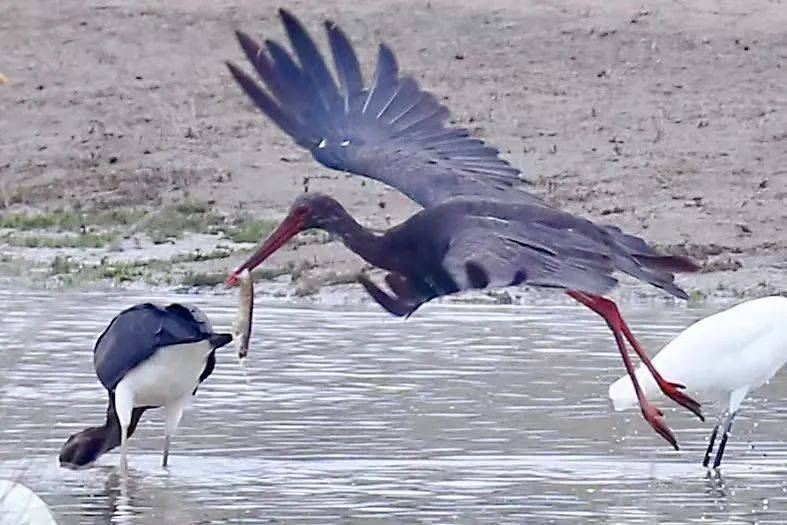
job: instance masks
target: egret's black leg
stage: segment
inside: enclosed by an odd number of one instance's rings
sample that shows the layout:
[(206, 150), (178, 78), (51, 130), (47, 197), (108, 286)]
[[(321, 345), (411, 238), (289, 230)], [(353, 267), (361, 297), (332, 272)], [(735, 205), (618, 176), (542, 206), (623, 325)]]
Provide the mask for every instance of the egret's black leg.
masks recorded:
[(171, 435), (165, 435), (165, 442), (162, 459), (162, 467), (168, 467), (168, 460), (171, 443)]
[(704, 467), (708, 467), (710, 460), (710, 456), (713, 450), (720, 424), (717, 424), (714, 428), (710, 436), (709, 443), (704, 457), (703, 464)]
[(727, 422), (726, 420), (725, 430), (723, 435), (714, 461), (713, 468), (716, 469), (720, 466), (725, 449), (727, 441), (729, 436), (734, 418), (737, 412), (732, 412), (728, 417)]

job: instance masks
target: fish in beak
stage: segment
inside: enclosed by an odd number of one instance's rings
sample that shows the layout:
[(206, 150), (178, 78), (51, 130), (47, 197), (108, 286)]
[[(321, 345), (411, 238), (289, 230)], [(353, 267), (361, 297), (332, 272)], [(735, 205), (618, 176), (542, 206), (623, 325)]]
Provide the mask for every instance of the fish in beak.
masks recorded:
[(254, 254), (231, 274), (225, 282), (225, 287), (229, 288), (240, 284), (241, 280), (240, 276), (244, 270), (252, 271), (296, 235), (300, 232), (307, 228), (305, 218), (306, 213), (301, 210), (297, 209), (292, 212), (262, 244)]

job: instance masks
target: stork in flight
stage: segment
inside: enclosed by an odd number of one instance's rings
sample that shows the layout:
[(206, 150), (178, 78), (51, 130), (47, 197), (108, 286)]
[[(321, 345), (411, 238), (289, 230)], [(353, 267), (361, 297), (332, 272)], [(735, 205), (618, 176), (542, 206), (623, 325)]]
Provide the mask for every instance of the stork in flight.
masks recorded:
[(619, 284), (613, 274), (618, 270), (655, 286), (676, 297), (687, 299), (687, 294), (674, 283), (674, 273), (697, 271), (696, 265), (686, 258), (660, 254), (640, 238), (623, 233), (618, 227), (600, 225), (560, 210), (521, 189), (520, 172), (498, 156), (497, 150), (470, 136), (466, 129), (448, 126), (449, 111), (430, 94), (421, 90), (413, 78), (400, 75), (394, 53), (384, 44), (379, 49), (376, 68), (370, 84), (365, 86), (356, 53), (343, 31), (331, 21), (324, 22), (338, 80), (338, 85), (314, 42), (294, 15), (280, 9), (280, 15), (295, 55), (270, 39), (262, 47), (244, 33), (237, 32), (239, 43), (264, 85), (230, 62), (231, 74), (261, 111), (324, 166), (378, 180), (399, 190), (423, 207), (422, 211), (380, 235), (360, 226), (334, 198), (319, 194), (304, 194), (295, 201), (289, 214), (257, 251), (228, 277), (227, 286), (236, 285), (241, 271), (254, 269), (299, 232), (316, 227), (340, 236), (346, 246), (371, 264), (388, 272), (385, 278), (390, 294), (363, 275), (358, 280), (381, 306), (396, 316), (409, 316), (428, 300), (470, 289), (486, 289), (520, 284), (560, 289), (604, 318), (612, 331), (627, 370), (633, 379), (644, 419), (677, 450), (677, 443), (660, 410), (648, 401), (637, 383), (625, 341), (633, 347), (664, 394), (702, 418), (699, 404), (681, 391), (683, 386), (664, 379), (650, 363), (649, 358), (630, 331), (614, 302), (603, 296)]

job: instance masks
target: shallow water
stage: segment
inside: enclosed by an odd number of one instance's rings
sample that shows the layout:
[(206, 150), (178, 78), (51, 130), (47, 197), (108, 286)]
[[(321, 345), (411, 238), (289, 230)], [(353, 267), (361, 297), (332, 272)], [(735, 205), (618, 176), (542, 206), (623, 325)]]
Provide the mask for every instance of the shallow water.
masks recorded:
[[(64, 523), (489, 523), (783, 523), (787, 518), (787, 447), (782, 430), (787, 414), (787, 381), (778, 378), (745, 402), (726, 455), (722, 479), (708, 478), (700, 463), (712, 423), (703, 423), (659, 400), (683, 448), (675, 453), (633, 412), (615, 413), (606, 399), (607, 385), (624, 371), (606, 325), (592, 313), (567, 303), (513, 307), (429, 305), (407, 322), (389, 317), (373, 307), (296, 308), (282, 303), (258, 303), (246, 382), (231, 347), (219, 353), (217, 370), (202, 386), (175, 439), (169, 470), (159, 467), (164, 422), (158, 411), (149, 411), (130, 443), (130, 473), (124, 480), (116, 474), (117, 454), (106, 454), (94, 468), (76, 472), (60, 469), (55, 464), (60, 445), (70, 434), (103, 421), (105, 394), (92, 373), (92, 343), (119, 309), (144, 300), (170, 301), (174, 296), (152, 294), (0, 291), (0, 341), (0, 478), (19, 479), (38, 493)], [(622, 306), (641, 342), (653, 352), (693, 321), (720, 309), (719, 304), (692, 308), (649, 302)], [(228, 329), (235, 311), (235, 296), (175, 296), (203, 307), (218, 329)]]

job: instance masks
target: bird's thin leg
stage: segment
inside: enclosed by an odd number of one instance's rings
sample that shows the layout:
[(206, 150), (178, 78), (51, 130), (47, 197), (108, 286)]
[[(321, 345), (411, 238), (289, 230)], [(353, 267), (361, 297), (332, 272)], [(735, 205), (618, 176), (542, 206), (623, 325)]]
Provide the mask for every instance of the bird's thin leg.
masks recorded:
[(357, 278), (359, 282), (363, 285), (369, 295), (381, 306), (390, 313), (399, 317), (409, 317), (420, 305), (423, 301), (413, 303), (404, 298), (390, 295), (384, 291), (363, 274), (359, 274)]
[(624, 335), (651, 374), (661, 390), (668, 397), (680, 405), (688, 409), (703, 421), (705, 420), (701, 410), (702, 405), (680, 390), (686, 387), (680, 384), (668, 381), (663, 378), (652, 363), (650, 358), (638, 342), (617, 309), (614, 303), (602, 297), (598, 297), (600, 300), (610, 302), (620, 320), (620, 327)]
[(171, 438), (175, 435), (178, 426), (183, 414), (184, 409), (191, 400), (192, 395), (190, 394), (165, 407), (166, 418), (165, 425), (165, 442), (162, 459), (162, 466), (167, 468), (171, 441)]
[(128, 468), (127, 459), (127, 446), (128, 438), (134, 407), (134, 393), (128, 386), (125, 381), (121, 381), (116, 388), (115, 393), (115, 409), (118, 419), (121, 435), (121, 449), (120, 468), (121, 472), (125, 474)]
[(125, 474), (128, 470), (127, 455), (128, 429), (129, 428), (125, 426), (121, 426), (121, 439), (120, 462), (120, 468), (121, 472)]
[(720, 425), (718, 423), (714, 428), (711, 434), (706, 452), (704, 457), (703, 464), (704, 467), (708, 467), (710, 460), (710, 456), (712, 452), (717, 436)]
[(171, 441), (171, 439), (170, 435), (165, 435), (165, 441), (162, 459), (162, 464), (163, 468), (168, 466), (168, 460)]
[(579, 292), (568, 291), (567, 294), (603, 317), (613, 333), (615, 339), (628, 374), (631, 379), (643, 416), (653, 429), (672, 445), (675, 449), (679, 449), (676, 439), (673, 433), (663, 420), (663, 413), (646, 399), (637, 379), (634, 367), (630, 359), (620, 327), (620, 314), (615, 315), (616, 309), (612, 312), (605, 303), (596, 301), (596, 297)]
[(728, 438), (730, 434), (733, 421), (737, 411), (735, 411), (730, 413), (727, 419), (724, 432), (713, 464), (713, 469), (718, 469), (722, 461)]
[[(640, 345), (627, 325), (614, 302), (603, 297), (579, 292), (569, 292), (570, 295), (603, 316), (602, 311), (613, 318), (620, 330), (632, 346), (664, 394), (677, 403), (691, 411), (704, 421), (704, 417), (701, 412), (699, 403), (681, 391), (685, 386), (665, 380), (653, 365), (648, 355)], [(583, 300), (579, 300), (577, 296), (581, 296)]]

